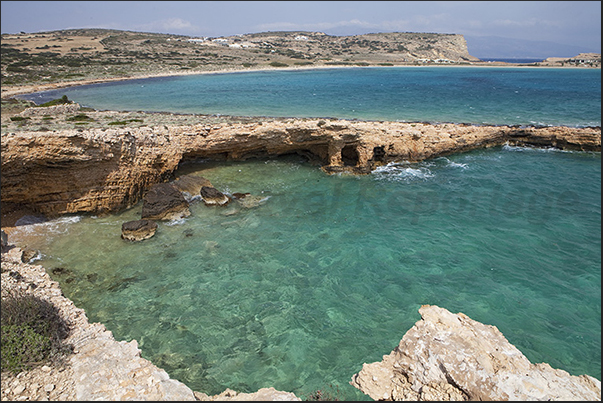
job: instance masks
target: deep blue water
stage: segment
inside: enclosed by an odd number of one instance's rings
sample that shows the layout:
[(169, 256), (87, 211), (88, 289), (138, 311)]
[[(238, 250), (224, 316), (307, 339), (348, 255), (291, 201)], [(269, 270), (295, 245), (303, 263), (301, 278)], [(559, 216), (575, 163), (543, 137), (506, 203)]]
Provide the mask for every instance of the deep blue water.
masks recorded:
[[(196, 199), (191, 204), (192, 217), (180, 221), (160, 223), (155, 237), (135, 245), (120, 239), (122, 222), (140, 218), (141, 205), (108, 217), (77, 216), (24, 227), (11, 236), (41, 250), (46, 268), (64, 267), (69, 273), (52, 276), (60, 282), (65, 294), (86, 311), (91, 321), (102, 321), (118, 340), (138, 340), (143, 355), (195, 390), (216, 394), (227, 388), (247, 392), (270, 386), (305, 397), (320, 388), (347, 400), (368, 399), (347, 383), (365, 362), (376, 362), (392, 350), (419, 318), (418, 309), (423, 304), (434, 304), (496, 327), (534, 363), (545, 362), (574, 374), (601, 375), (601, 154), (503, 146), (414, 163), (396, 162), (364, 176), (327, 175), (298, 156), (224, 163), (207, 161), (185, 166), (177, 173), (205, 176), (223, 193), (246, 192), (262, 197), (262, 205), (247, 210), (234, 203), (225, 208), (208, 208)], [(313, 71), (211, 75), (147, 80), (58, 91), (48, 97), (66, 94), (79, 102), (102, 108), (255, 115), (326, 116), (384, 119), (381, 114), (392, 114), (401, 120), (517, 123), (534, 120), (547, 125), (562, 121), (573, 126), (600, 125), (600, 70), (437, 68), (320, 70)], [(189, 93), (203, 94), (195, 106)], [(141, 95), (151, 86), (153, 95), (145, 97)], [(466, 102), (477, 110), (469, 114)]]
[(584, 126), (601, 126), (601, 69), (589, 69), (482, 67), (438, 67), (430, 67), (317, 69), (297, 71), (270, 71), (186, 76), (142, 79), (61, 89), (27, 96), (38, 104), (65, 95), (83, 105), (99, 109), (120, 110), (164, 111), (184, 113), (287, 117), (331, 117), (348, 119), (499, 124)]

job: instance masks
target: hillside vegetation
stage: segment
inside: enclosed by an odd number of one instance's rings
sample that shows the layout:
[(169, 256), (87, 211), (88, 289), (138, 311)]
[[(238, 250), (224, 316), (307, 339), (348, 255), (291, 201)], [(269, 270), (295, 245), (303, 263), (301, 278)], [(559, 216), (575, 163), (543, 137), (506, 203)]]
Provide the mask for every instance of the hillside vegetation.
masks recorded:
[(195, 72), (305, 66), (382, 66), (416, 64), (466, 64), (479, 60), (468, 54), (465, 38), (461, 35), (425, 33), (384, 33), (348, 36), (332, 36), (317, 32), (270, 32), (215, 38), (199, 38), (177, 35), (98, 29), (75, 29), (47, 32), (12, 34), (2, 34), (1, 86), (44, 84), (91, 79), (152, 75), (177, 72)]

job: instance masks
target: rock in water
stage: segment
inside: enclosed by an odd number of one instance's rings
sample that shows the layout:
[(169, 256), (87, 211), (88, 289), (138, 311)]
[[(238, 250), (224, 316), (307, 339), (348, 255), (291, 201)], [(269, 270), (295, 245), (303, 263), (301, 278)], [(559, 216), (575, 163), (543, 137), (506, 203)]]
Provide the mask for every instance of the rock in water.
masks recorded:
[(122, 238), (131, 241), (141, 241), (150, 238), (154, 235), (156, 231), (158, 226), (155, 222), (150, 220), (142, 219), (143, 220), (138, 220), (126, 222), (122, 224)]
[(201, 189), (200, 194), (203, 200), (206, 205), (212, 205), (225, 206), (229, 203), (230, 199), (225, 195), (216, 189), (217, 188), (207, 186), (203, 186)]
[(573, 376), (561, 369), (554, 369), (545, 363), (533, 364), (514, 346), (510, 344), (500, 331), (494, 326), (485, 325), (471, 319), (462, 313), (454, 314), (438, 306), (424, 305), (418, 310), (422, 317), (404, 336), (398, 346), (380, 362), (364, 364), (362, 370), (353, 376), (350, 383), (375, 400), (577, 400), (601, 400), (601, 381), (587, 375)]
[(190, 215), (189, 205), (183, 195), (174, 185), (167, 183), (160, 183), (151, 187), (144, 197), (141, 218), (151, 220), (167, 220), (180, 219)]

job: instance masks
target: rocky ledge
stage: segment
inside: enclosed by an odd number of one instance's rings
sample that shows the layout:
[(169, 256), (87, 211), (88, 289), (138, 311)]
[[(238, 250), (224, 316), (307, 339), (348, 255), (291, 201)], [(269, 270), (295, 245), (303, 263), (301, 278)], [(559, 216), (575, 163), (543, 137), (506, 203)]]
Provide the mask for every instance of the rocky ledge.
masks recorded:
[(601, 381), (587, 375), (573, 376), (565, 371), (551, 368), (547, 363), (533, 364), (514, 346), (510, 343), (496, 327), (483, 324), (473, 320), (461, 313), (455, 314), (436, 306), (424, 305), (418, 310), (422, 317), (404, 336), (398, 346), (380, 362), (364, 364), (362, 370), (353, 376), (350, 383), (375, 400), (474, 400), (487, 401), (514, 400), (518, 401), (545, 400), (567, 401), (572, 400), (601, 400)]
[(601, 128), (478, 126), (462, 124), (439, 124), (354, 121), (330, 119), (285, 119), (276, 121), (258, 121), (251, 123), (202, 124), (109, 129), (95, 128), (40, 132), (3, 132), (1, 140), (1, 193), (3, 214), (19, 208), (50, 216), (72, 213), (107, 213), (119, 211), (135, 205), (153, 185), (169, 181), (180, 164), (201, 159), (234, 160), (297, 153), (320, 165), (326, 173), (348, 172), (356, 174), (368, 173), (380, 165), (402, 161), (415, 162), (443, 155), (506, 144), (601, 152)]

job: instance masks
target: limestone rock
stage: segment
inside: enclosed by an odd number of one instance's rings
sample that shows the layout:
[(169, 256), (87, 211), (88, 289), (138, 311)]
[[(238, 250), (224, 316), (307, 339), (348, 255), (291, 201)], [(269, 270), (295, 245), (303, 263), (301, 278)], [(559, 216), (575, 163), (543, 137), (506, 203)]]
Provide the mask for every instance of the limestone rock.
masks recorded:
[(167, 220), (180, 219), (190, 215), (188, 203), (181, 192), (173, 185), (167, 183), (160, 183), (151, 187), (144, 197), (141, 216), (142, 219), (155, 220)]
[(122, 224), (122, 231), (121, 238), (131, 241), (140, 241), (151, 238), (155, 233), (158, 226), (156, 222), (149, 220), (144, 219), (140, 220), (129, 221)]
[(73, 129), (51, 132), (26, 131), (1, 134), (1, 166), (2, 178), (1, 195), (3, 215), (24, 206), (48, 217), (72, 213), (111, 213), (131, 207), (141, 200), (145, 189), (162, 182), (176, 171), (181, 163), (201, 158), (234, 160), (297, 153), (319, 163), (326, 172), (368, 173), (379, 165), (402, 161), (416, 162), (441, 155), (500, 145), (532, 145), (601, 152), (601, 128), (482, 126), (455, 124), (438, 124), (333, 120), (319, 126), (320, 119), (293, 119), (259, 123), (233, 123), (209, 128), (204, 124), (178, 126)]
[(28, 117), (35, 116), (42, 116), (57, 115), (69, 113), (74, 113), (80, 111), (80, 105), (76, 103), (71, 103), (69, 104), (62, 104), (45, 107), (34, 107), (28, 108), (24, 110), (20, 113), (20, 116)]
[(230, 199), (225, 195), (216, 189), (217, 188), (207, 186), (203, 186), (200, 191), (200, 194), (204, 203), (209, 206), (210, 205), (226, 206), (229, 203)]
[(547, 364), (532, 364), (517, 348), (510, 344), (497, 328), (474, 321), (462, 313), (455, 314), (436, 306), (424, 305), (418, 310), (422, 317), (404, 336), (398, 346), (380, 362), (364, 364), (362, 370), (353, 376), (351, 384), (376, 400), (601, 400), (601, 381), (587, 375), (573, 376), (562, 370), (552, 368)]

